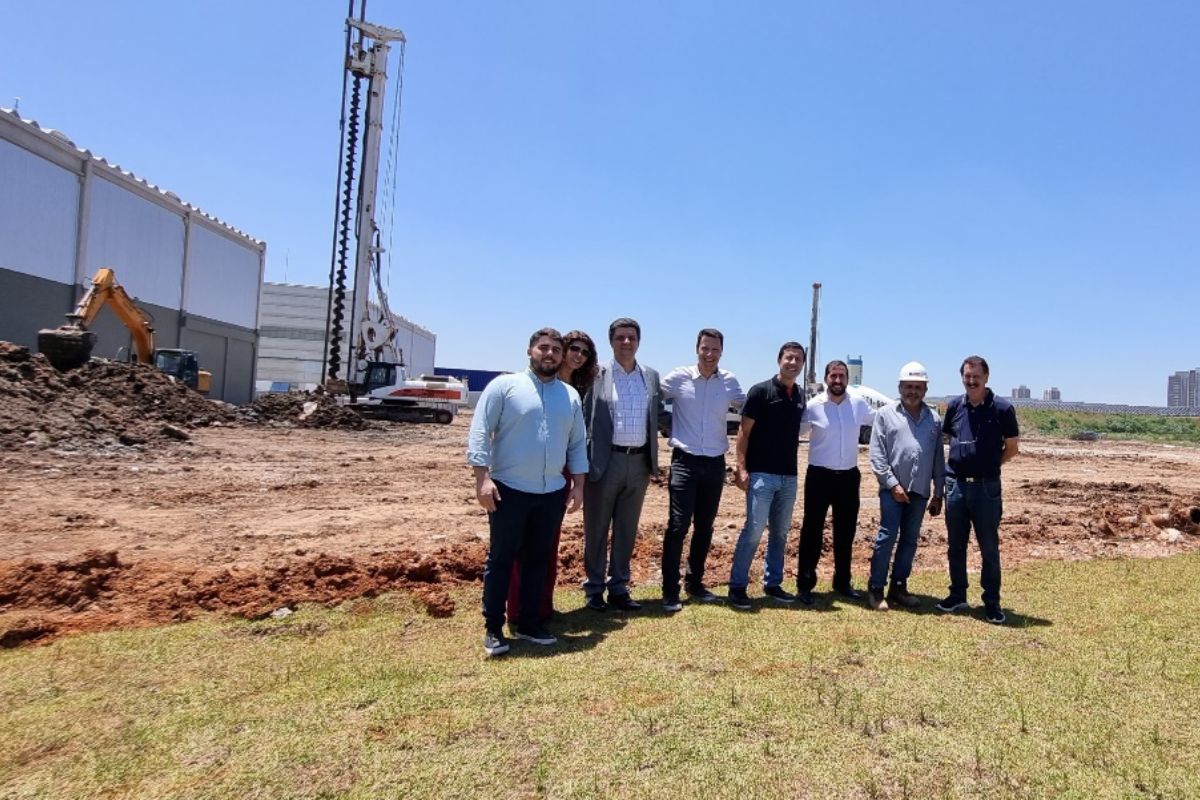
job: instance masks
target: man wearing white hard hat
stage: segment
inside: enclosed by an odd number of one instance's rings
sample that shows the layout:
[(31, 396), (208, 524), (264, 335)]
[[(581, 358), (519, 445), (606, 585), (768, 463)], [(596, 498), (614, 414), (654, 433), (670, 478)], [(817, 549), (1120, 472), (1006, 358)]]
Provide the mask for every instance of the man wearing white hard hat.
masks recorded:
[[(922, 519), (927, 506), (931, 517), (941, 513), (945, 474), (941, 422), (937, 414), (924, 403), (929, 375), (923, 365), (915, 361), (904, 364), (899, 373), (900, 400), (877, 410), (870, 440), (870, 463), (880, 487), (880, 527), (875, 540), (868, 585), (868, 602), (873, 609), (888, 610), (888, 603), (913, 609), (920, 603), (906, 588), (916, 552)], [(890, 566), (891, 583), (885, 594)], [(896, 561), (891, 565), (893, 549)]]

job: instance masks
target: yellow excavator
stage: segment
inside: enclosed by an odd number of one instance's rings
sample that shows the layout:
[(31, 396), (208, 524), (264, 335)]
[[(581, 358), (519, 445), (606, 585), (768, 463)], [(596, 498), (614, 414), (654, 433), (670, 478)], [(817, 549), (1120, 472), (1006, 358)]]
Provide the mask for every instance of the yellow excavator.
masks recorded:
[(64, 371), (78, 367), (88, 361), (97, 338), (95, 333), (88, 329), (103, 306), (108, 305), (131, 333), (138, 363), (150, 364), (174, 379), (204, 394), (211, 390), (211, 372), (199, 369), (195, 351), (172, 348), (154, 349), (154, 322), (133, 300), (117, 281), (113, 269), (100, 268), (92, 279), (91, 285), (73, 312), (67, 315), (67, 323), (57, 328), (40, 330), (38, 334), (38, 348), (57, 369)]

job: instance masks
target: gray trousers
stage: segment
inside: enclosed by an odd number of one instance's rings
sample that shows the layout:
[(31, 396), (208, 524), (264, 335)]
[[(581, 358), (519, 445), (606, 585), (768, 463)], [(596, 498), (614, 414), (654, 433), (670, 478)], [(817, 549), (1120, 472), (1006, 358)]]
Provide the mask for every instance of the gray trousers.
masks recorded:
[[(627, 594), (629, 590), (630, 566), (641, 513), (649, 479), (648, 459), (645, 453), (628, 454), (613, 452), (603, 476), (597, 481), (588, 481), (584, 488), (584, 562), (586, 578), (582, 588), (587, 596), (600, 595), (607, 586), (610, 597)], [(612, 532), (611, 551), (609, 545), (610, 526)], [(608, 575), (607, 584), (605, 580), (606, 564)]]

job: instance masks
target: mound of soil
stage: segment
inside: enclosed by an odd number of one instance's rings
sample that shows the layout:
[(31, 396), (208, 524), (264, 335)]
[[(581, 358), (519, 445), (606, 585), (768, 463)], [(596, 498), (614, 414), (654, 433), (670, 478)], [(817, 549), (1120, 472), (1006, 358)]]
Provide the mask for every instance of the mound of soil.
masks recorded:
[(373, 426), (354, 410), (339, 406), (329, 395), (307, 392), (303, 393), (277, 393), (265, 394), (238, 412), (239, 419), (252, 423), (283, 423), (309, 428), (334, 428), (352, 430), (361, 430)]
[(399, 589), (410, 590), (431, 616), (449, 616), (456, 608), (445, 587), (480, 580), (487, 547), (481, 542), (422, 555), (412, 550), (386, 551), (362, 557), (320, 554), (260, 565), (215, 567), (150, 561), (124, 562), (115, 551), (88, 551), (73, 559), (55, 562), (28, 560), (0, 562), (0, 609), (8, 615), (7, 625), (0, 633), (0, 648), (44, 640), (63, 633), (112, 629), (187, 620), (202, 612), (218, 612), (256, 620), (279, 608), (310, 602), (334, 604), (350, 598), (369, 597)]
[(152, 366), (97, 360), (66, 372), (59, 372), (40, 354), (33, 354), (25, 347), (0, 341), (0, 451), (24, 448), (70, 450), (141, 449), (146, 446), (189, 440), (188, 430), (234, 419), (229, 409), (171, 380)]

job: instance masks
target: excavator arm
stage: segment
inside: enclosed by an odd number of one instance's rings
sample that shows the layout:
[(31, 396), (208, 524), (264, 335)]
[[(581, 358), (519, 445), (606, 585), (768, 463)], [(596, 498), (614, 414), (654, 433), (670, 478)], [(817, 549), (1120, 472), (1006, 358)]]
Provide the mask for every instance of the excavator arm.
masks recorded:
[(38, 332), (38, 348), (57, 369), (66, 370), (80, 366), (89, 359), (96, 340), (95, 334), (87, 329), (103, 306), (108, 305), (131, 333), (139, 363), (153, 363), (154, 353), (153, 322), (116, 281), (114, 270), (102, 267), (92, 279), (91, 285), (73, 312), (67, 315), (67, 323), (55, 329), (44, 329)]

